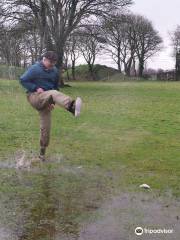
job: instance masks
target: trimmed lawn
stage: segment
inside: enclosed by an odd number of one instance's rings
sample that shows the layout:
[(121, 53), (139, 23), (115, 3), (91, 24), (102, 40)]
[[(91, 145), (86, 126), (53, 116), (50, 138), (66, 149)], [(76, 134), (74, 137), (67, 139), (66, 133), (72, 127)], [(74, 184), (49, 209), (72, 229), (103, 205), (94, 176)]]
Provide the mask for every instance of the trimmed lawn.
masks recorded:
[[(122, 81), (117, 83), (93, 82), (71, 82), (72, 87), (62, 89), (63, 92), (72, 96), (82, 96), (84, 103), (81, 117), (76, 119), (68, 112), (56, 107), (52, 115), (52, 128), (50, 145), (47, 152), (48, 163), (34, 167), (30, 170), (18, 170), (13, 167), (18, 155), (24, 152), (32, 156), (38, 155), (39, 139), (39, 119), (38, 114), (27, 102), (25, 93), (17, 81), (0, 80), (0, 176), (0, 210), (3, 224), (7, 223), (12, 231), (16, 232), (19, 219), (25, 218), (22, 232), (28, 233), (28, 239), (47, 239), (47, 225), (41, 221), (49, 221), (55, 224), (60, 232), (74, 234), (78, 233), (78, 222), (90, 215), (93, 210), (98, 208), (99, 204), (105, 196), (120, 190), (131, 191), (140, 191), (139, 185), (145, 183), (151, 186), (152, 190), (161, 194), (171, 192), (176, 198), (180, 196), (179, 180), (180, 176), (180, 82)], [(40, 221), (43, 226), (40, 231), (35, 227)], [(49, 231), (55, 231), (51, 225)], [(17, 215), (14, 219), (12, 214)]]

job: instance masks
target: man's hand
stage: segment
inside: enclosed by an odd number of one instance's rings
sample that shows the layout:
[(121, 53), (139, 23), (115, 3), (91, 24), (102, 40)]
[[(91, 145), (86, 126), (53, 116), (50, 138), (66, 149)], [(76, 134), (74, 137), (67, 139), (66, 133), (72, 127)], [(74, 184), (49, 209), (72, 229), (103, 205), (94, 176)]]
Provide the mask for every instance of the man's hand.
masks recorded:
[(55, 104), (49, 104), (48, 108), (51, 112), (54, 108), (55, 106)]
[(45, 91), (41, 88), (39, 88), (35, 91), (39, 93), (41, 93)]

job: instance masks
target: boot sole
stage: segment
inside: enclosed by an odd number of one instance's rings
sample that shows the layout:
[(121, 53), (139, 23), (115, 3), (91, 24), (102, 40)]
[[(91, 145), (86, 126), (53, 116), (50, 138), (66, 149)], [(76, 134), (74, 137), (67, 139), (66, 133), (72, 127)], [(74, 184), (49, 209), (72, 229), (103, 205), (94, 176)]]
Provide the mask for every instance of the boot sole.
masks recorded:
[(75, 102), (75, 117), (78, 117), (80, 114), (82, 106), (82, 99), (79, 97), (78, 96)]

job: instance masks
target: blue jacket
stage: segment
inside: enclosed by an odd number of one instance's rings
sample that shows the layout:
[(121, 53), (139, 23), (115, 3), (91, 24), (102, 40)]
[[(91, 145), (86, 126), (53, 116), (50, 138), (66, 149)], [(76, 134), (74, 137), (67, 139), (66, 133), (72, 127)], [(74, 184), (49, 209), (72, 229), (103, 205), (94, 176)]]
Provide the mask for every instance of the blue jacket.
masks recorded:
[(39, 88), (41, 88), (45, 90), (45, 91), (50, 90), (59, 90), (58, 85), (59, 78), (59, 74), (57, 68), (55, 67), (49, 70), (46, 69), (42, 63), (43, 62), (37, 62), (28, 69), (20, 78), (20, 82), (25, 89), (27, 89), (27, 92), (34, 92)]

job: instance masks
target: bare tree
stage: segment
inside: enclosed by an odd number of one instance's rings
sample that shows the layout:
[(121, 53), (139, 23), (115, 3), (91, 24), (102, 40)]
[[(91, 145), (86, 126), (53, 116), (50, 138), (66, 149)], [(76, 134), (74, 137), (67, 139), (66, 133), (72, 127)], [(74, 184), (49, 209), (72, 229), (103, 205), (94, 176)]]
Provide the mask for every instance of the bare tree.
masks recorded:
[(25, 67), (28, 65), (26, 64), (34, 63), (37, 59), (40, 54), (40, 38), (36, 28), (27, 28), (27, 26), (22, 24), (23, 23), (18, 23), (14, 25), (8, 25), (2, 24), (0, 28), (1, 37), (0, 42), (0, 48), (1, 58), (5, 59), (4, 60), (4, 63), (8, 65), (21, 66)]
[(71, 45), (70, 41), (67, 41), (66, 44), (64, 52), (64, 70), (66, 70), (67, 79), (70, 80), (69, 71), (69, 60), (71, 53)]
[(176, 53), (180, 53), (180, 26), (179, 24), (176, 28), (176, 30), (170, 34), (172, 44), (173, 48), (173, 56), (176, 56)]
[(0, 46), (1, 62), (2, 62), (8, 65), (20, 66), (21, 64), (21, 46), (20, 48), (21, 42), (21, 35), (17, 33), (18, 34), (14, 34), (14, 32), (10, 27), (6, 27), (2, 25), (1, 24), (0, 31), (1, 37), (0, 42)]
[(147, 60), (148, 59), (156, 53), (161, 50), (162, 46), (162, 40), (158, 33), (153, 27), (152, 23), (146, 18), (142, 16), (138, 15), (134, 18), (133, 24), (132, 28), (133, 27), (135, 33), (135, 49), (137, 56), (139, 64), (139, 69), (138, 73), (141, 78), (143, 75), (144, 65)]
[(111, 54), (113, 60), (114, 60), (118, 67), (119, 72), (121, 73), (122, 69), (121, 55), (121, 51), (122, 47), (121, 47), (123, 39), (122, 32), (123, 34), (122, 27), (122, 19), (120, 14), (113, 16), (110, 18), (104, 18), (102, 22), (102, 25), (101, 30), (104, 35), (106, 39), (104, 46), (107, 52)]
[(117, 66), (120, 73), (121, 73), (123, 69), (124, 71), (127, 75), (130, 75), (130, 70), (132, 65), (135, 58), (135, 38), (134, 36), (135, 32), (134, 32), (132, 27), (134, 15), (132, 14), (124, 14), (118, 13), (107, 19), (104, 19), (102, 23), (102, 31), (104, 34), (106, 39), (105, 48), (111, 55)]
[(146, 60), (154, 54), (161, 49), (161, 45), (162, 41), (158, 34), (154, 29), (151, 22), (145, 18), (141, 16), (132, 14), (117, 14), (109, 18), (104, 20), (102, 24), (102, 30), (106, 37), (106, 47), (107, 51), (111, 53), (113, 59), (117, 64), (120, 73), (123, 69), (127, 75), (130, 75), (130, 72), (133, 66), (135, 66), (136, 59), (138, 59), (139, 65), (139, 75), (142, 76)]
[[(4, 17), (10, 21), (20, 21), (27, 22), (27, 24), (35, 23), (39, 30), (42, 45), (41, 48), (45, 48), (48, 50), (53, 49), (57, 52), (59, 57), (58, 62), (58, 66), (60, 70), (60, 77), (61, 75), (61, 67), (63, 63), (64, 48), (67, 40), (71, 32), (81, 23), (82, 19), (86, 19), (93, 15), (100, 16), (105, 15), (109, 15), (109, 13), (115, 9), (123, 7), (128, 5), (132, 3), (132, 0), (78, 0), (24, 0), (1, 0), (0, 4), (1, 10), (0, 12), (2, 17)], [(62, 80), (61, 82), (62, 86), (63, 84)]]
[(66, 43), (64, 54), (64, 63), (66, 67), (66, 71), (68, 80), (70, 80), (69, 71), (68, 73), (69, 67), (70, 66), (71, 66), (72, 78), (74, 80), (76, 80), (75, 71), (76, 60), (79, 58), (80, 54), (79, 45), (79, 41), (80, 39), (78, 31), (73, 31), (75, 32), (71, 33), (69, 38)]
[(75, 71), (76, 60), (79, 58), (80, 54), (80, 52), (78, 46), (78, 36), (77, 38), (76, 33), (72, 33), (74, 34), (71, 34), (70, 39), (71, 50), (70, 54), (71, 62), (72, 76), (73, 80), (76, 80)]
[(102, 48), (101, 43), (99, 40), (100, 39), (99, 32), (99, 27), (95, 25), (88, 25), (82, 29), (80, 30), (78, 36), (79, 34), (78, 40), (79, 38), (79, 48), (84, 58), (88, 65), (89, 72), (92, 79), (93, 80), (97, 79), (96, 78), (94, 71), (94, 65), (96, 57), (101, 53)]
[(41, 54), (41, 52), (40, 45), (41, 45), (40, 41), (40, 37), (36, 28), (34, 27), (33, 27), (30, 29), (24, 29), (23, 33), (22, 30), (21, 24), (17, 30), (16, 28), (16, 32), (19, 31), (17, 32), (21, 33), (21, 45), (20, 43), (21, 51), (21, 60), (23, 67), (25, 67), (30, 64), (32, 64), (37, 61), (37, 60)]

